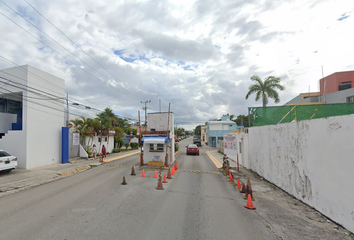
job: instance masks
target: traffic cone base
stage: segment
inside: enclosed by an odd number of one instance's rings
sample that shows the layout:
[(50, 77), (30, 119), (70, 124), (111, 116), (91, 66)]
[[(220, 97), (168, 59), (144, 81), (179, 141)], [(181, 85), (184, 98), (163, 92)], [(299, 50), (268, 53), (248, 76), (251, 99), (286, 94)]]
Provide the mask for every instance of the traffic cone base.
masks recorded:
[(164, 183), (168, 183), (167, 179), (166, 178), (166, 174), (164, 174), (164, 178), (162, 182)]
[(248, 209), (255, 210), (256, 209), (253, 205), (251, 196), (252, 195), (248, 194), (248, 198), (247, 203), (244, 207)]
[(158, 178), (156, 169), (155, 171), (154, 178)]
[(144, 169), (143, 169), (141, 178), (142, 177), (146, 177)]
[(127, 185), (127, 183), (125, 177), (126, 176), (123, 176), (123, 180), (121, 184), (122, 185)]

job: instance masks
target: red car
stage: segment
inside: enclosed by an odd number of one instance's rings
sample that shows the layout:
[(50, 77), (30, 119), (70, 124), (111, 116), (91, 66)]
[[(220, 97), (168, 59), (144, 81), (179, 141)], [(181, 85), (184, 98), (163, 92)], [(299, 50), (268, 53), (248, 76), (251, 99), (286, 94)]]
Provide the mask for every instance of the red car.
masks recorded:
[(197, 145), (195, 144), (189, 144), (191, 145), (187, 145), (186, 148), (187, 148), (186, 153), (187, 155), (192, 154), (199, 155), (199, 149)]

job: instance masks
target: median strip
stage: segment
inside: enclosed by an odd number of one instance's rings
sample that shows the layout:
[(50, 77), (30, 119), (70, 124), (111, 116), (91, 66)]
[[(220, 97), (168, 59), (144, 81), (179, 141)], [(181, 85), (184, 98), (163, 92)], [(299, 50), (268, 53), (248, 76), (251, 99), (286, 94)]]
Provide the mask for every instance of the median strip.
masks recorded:
[(113, 161), (126, 157), (134, 155), (140, 153), (140, 151), (135, 151), (137, 152), (134, 152), (120, 156), (110, 159), (106, 160), (103, 160), (103, 162), (109, 162)]

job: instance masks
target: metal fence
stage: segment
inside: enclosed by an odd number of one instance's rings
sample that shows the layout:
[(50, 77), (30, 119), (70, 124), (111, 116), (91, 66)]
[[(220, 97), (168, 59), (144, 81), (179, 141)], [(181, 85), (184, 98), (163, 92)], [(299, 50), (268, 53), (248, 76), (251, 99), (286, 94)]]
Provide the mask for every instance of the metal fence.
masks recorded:
[(270, 107), (261, 107), (249, 108), (249, 116), (250, 126), (258, 126), (271, 125), (283, 123), (289, 123), (289, 122), (306, 120), (322, 118), (344, 115), (354, 114), (354, 103), (341, 103), (339, 104), (335, 104), (297, 105), (293, 105)]

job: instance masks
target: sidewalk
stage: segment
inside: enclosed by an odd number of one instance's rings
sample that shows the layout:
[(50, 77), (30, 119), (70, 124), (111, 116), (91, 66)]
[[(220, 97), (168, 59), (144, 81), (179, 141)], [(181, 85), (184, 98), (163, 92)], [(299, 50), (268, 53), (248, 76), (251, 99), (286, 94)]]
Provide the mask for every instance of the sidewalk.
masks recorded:
[[(279, 239), (330, 239), (347, 240), (354, 239), (354, 235), (339, 225), (333, 222), (311, 207), (296, 199), (279, 188), (264, 179), (255, 173), (241, 166), (238, 173), (236, 167), (236, 162), (230, 160), (230, 171), (233, 175), (235, 182), (229, 182), (229, 177), (225, 175), (225, 180), (232, 184), (234, 190), (238, 192), (241, 196), (245, 196), (235, 188), (238, 179), (242, 182), (247, 183), (247, 177), (250, 177), (254, 199), (253, 204), (256, 208), (255, 212), (265, 223), (273, 233), (277, 235)], [(219, 153), (217, 148), (204, 145), (202, 147), (206, 150), (209, 157), (219, 169), (220, 172), (224, 173), (222, 168), (223, 155)], [(247, 201), (242, 199), (242, 200), (246, 206)]]
[[(64, 177), (80, 172), (87, 170), (93, 167), (103, 164), (99, 162), (98, 156), (95, 161), (93, 158), (86, 159), (76, 158), (69, 159), (69, 163), (65, 164), (57, 164), (46, 166), (30, 169), (16, 169), (9, 173), (0, 173), (0, 197), (14, 193), (23, 190), (38, 186), (48, 182), (51, 182)], [(107, 155), (107, 157), (103, 159), (105, 163), (108, 162), (120, 159), (129, 156), (140, 153), (140, 150), (132, 150), (134, 151), (116, 153)]]

